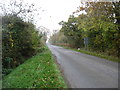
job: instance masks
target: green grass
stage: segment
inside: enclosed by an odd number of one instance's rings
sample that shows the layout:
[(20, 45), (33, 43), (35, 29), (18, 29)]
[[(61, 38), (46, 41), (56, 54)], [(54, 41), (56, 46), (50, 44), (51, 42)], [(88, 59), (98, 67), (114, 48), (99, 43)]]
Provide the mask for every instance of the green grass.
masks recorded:
[(76, 51), (87, 54), (95, 56), (106, 59), (111, 61), (118, 62), (120, 61), (118, 58), (106, 55), (101, 53), (93, 52), (82, 50), (77, 50), (76, 48), (75, 52)]
[(2, 80), (0, 80), (0, 90), (2, 90)]
[(85, 50), (81, 49), (80, 50), (68, 47), (62, 46), (63, 47), (67, 49), (69, 49), (79, 52), (84, 53), (90, 55), (96, 56), (102, 58), (115, 62), (120, 62), (120, 58), (115, 57), (106, 55), (106, 54), (96, 52), (90, 51)]
[(38, 55), (34, 56), (26, 61), (25, 63), (19, 66), (8, 75), (4, 77), (3, 82), (3, 88), (66, 88), (67, 86), (64, 81), (58, 68), (57, 65), (56, 65), (51, 53), (49, 50), (46, 50), (45, 52), (37, 54)]

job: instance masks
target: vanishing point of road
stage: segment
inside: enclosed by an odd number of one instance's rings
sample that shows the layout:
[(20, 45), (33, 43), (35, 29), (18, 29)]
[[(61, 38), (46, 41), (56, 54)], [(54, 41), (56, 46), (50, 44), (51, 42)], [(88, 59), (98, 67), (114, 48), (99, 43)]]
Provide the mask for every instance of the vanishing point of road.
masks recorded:
[(63, 71), (64, 77), (67, 82), (69, 82), (70, 89), (71, 88), (118, 88), (118, 63), (117, 63), (103, 59), (93, 56), (85, 54), (71, 50), (65, 49), (61, 47), (48, 44), (48, 48), (49, 47), (51, 51), (56, 57), (57, 62), (59, 63), (61, 68)]

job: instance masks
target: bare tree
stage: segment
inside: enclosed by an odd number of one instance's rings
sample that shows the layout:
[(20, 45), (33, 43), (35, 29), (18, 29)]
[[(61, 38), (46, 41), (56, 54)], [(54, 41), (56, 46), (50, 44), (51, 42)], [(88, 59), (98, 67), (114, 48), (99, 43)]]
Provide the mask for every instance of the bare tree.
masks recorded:
[[(34, 4), (32, 4), (24, 3), (23, 0), (10, 0), (10, 2), (6, 2), (8, 3), (4, 2), (0, 3), (0, 10), (2, 13), (1, 12), (2, 16), (9, 15), (13, 15), (18, 16), (22, 18), (26, 21), (32, 21), (34, 17), (35, 12), (39, 9), (41, 8), (36, 9)], [(39, 15), (38, 13), (37, 15)]]

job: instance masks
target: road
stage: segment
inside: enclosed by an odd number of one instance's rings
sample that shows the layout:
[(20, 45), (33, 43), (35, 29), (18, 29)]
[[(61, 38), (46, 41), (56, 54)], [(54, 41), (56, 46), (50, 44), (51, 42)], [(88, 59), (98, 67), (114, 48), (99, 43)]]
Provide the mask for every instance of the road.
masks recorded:
[(48, 46), (53, 54), (56, 56), (57, 60), (57, 61), (60, 65), (61, 69), (62, 69), (64, 74), (64, 78), (69, 82), (70, 88), (118, 88), (118, 63), (114, 63), (114, 62), (103, 59), (93, 56), (85, 54), (71, 50), (65, 49), (61, 47), (48, 44)]

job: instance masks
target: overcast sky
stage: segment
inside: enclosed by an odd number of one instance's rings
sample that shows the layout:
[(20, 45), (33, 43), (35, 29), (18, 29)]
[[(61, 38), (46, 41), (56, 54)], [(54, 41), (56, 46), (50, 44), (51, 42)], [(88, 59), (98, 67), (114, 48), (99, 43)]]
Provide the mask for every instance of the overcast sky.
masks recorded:
[(80, 0), (25, 0), (25, 2), (30, 3), (34, 3), (37, 7), (41, 7), (41, 11), (42, 10), (45, 12), (40, 12), (41, 16), (40, 14), (41, 19), (37, 17), (35, 17), (37, 20), (37, 26), (41, 26), (41, 25), (51, 30), (51, 31), (53, 30), (60, 29), (60, 27), (58, 23), (63, 20), (63, 21), (67, 21), (67, 20), (70, 14), (71, 16), (72, 12), (76, 11), (78, 6), (80, 6)]
[[(46, 27), (47, 28), (51, 30), (49, 31), (57, 30), (55, 29), (60, 29), (61, 27), (58, 23), (63, 20), (63, 21), (67, 21), (69, 17), (69, 15), (72, 15), (72, 12), (76, 11), (78, 9), (76, 8), (80, 6), (80, 0), (23, 0), (23, 2), (28, 3), (32, 4), (31, 3), (35, 4), (35, 7), (39, 8), (41, 7), (41, 9), (37, 12), (41, 14), (40, 15), (39, 17), (37, 16), (34, 17), (37, 22), (37, 27), (42, 26)], [(0, 2), (4, 2), (5, 4), (9, 3), (10, 0), (0, 0)], [(20, 0), (16, 0), (17, 2)]]

